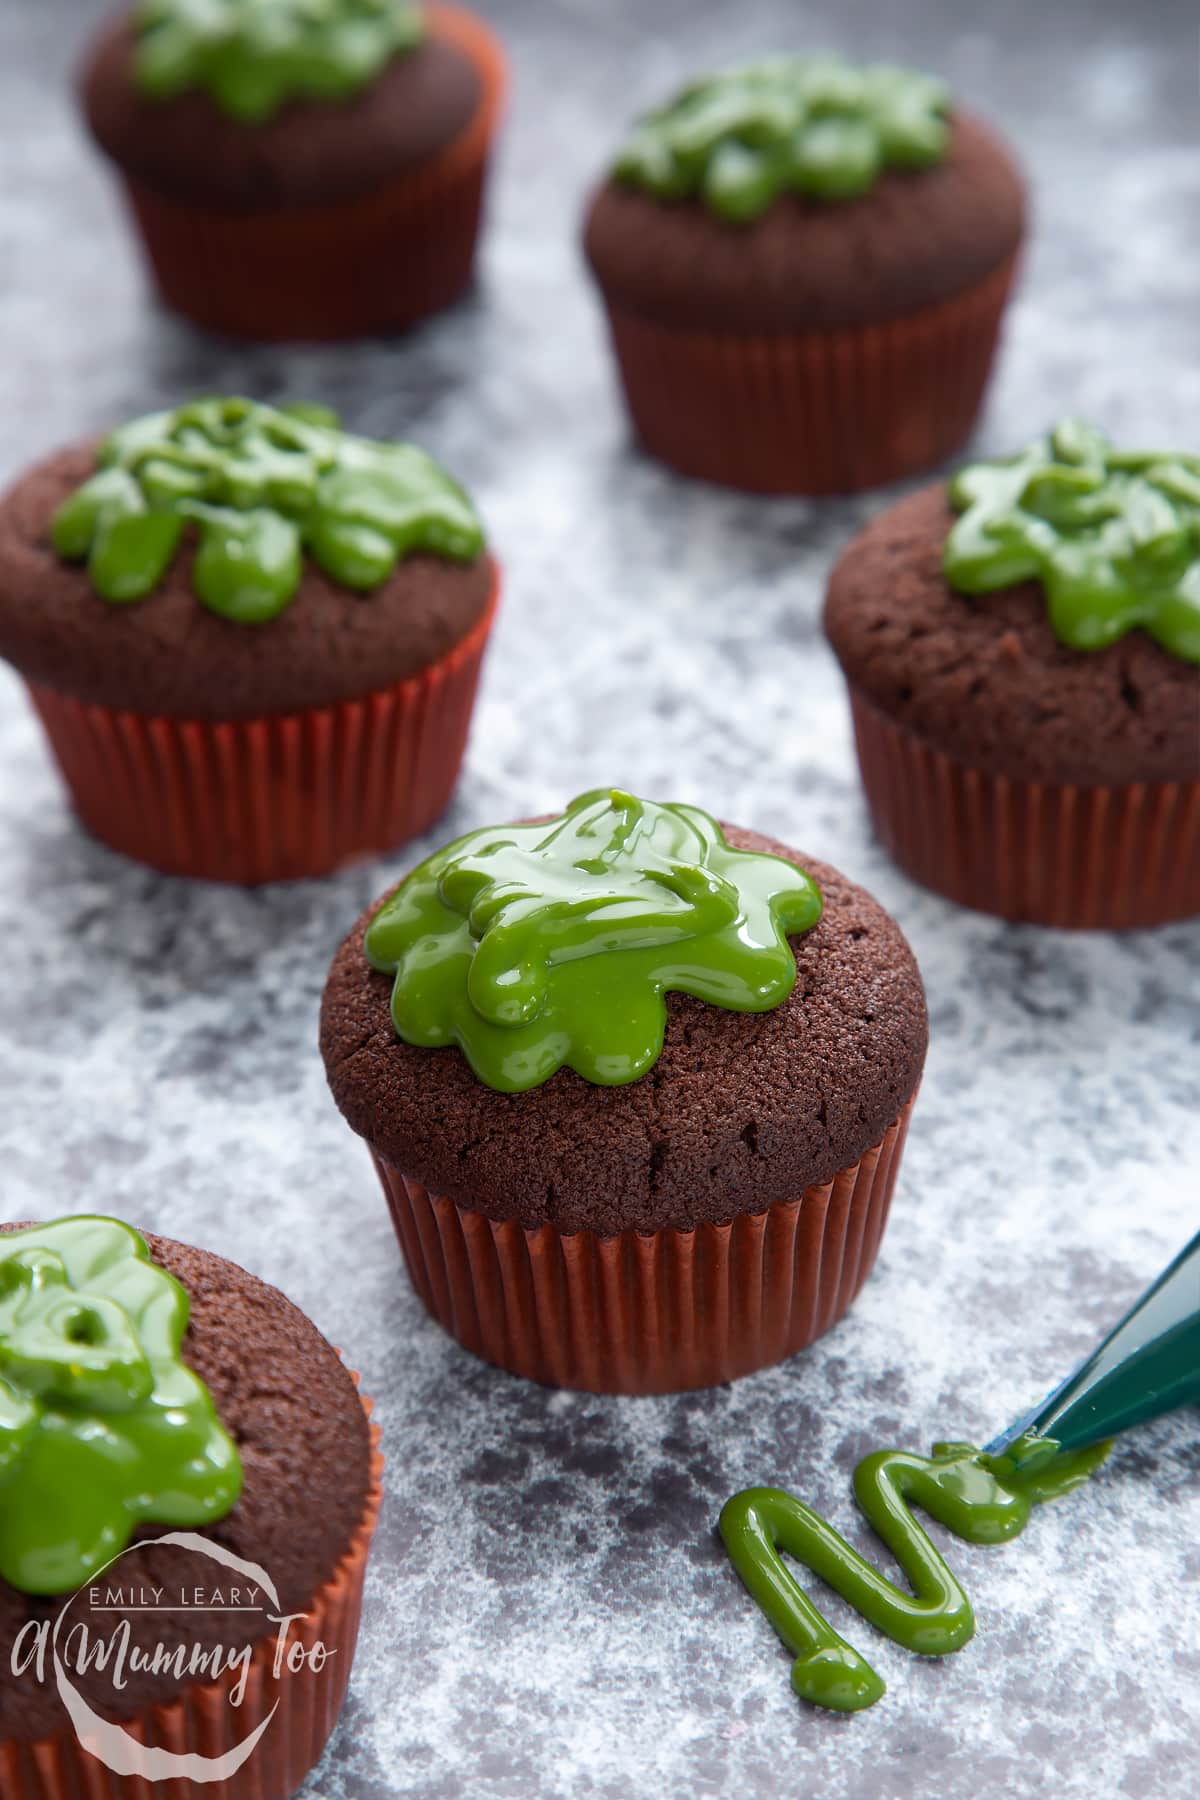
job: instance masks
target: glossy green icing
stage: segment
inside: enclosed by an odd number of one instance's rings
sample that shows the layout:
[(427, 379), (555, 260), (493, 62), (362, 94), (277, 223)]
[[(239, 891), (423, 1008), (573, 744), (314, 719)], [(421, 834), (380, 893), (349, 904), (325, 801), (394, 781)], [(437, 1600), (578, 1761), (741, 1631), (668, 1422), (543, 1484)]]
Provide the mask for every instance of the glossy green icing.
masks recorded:
[(92, 587), (108, 603), (123, 604), (147, 598), (164, 576), (190, 524), (199, 538), (192, 579), (197, 596), (211, 611), (242, 624), (265, 623), (291, 602), (300, 583), (305, 552), (330, 578), (354, 590), (370, 590), (388, 579), (399, 559), (421, 551), (455, 561), (471, 561), (484, 548), (483, 530), (466, 494), (432, 458), (414, 445), (373, 441), (340, 431), (336, 415), (314, 405), (275, 408), (241, 398), (209, 398), (138, 419), (115, 432), (99, 447), (97, 472), (59, 506), (50, 527), (53, 547), (65, 560), (86, 560)]
[(935, 1444), (930, 1458), (892, 1450), (866, 1456), (855, 1469), (854, 1488), (859, 1505), (912, 1584), (911, 1594), (881, 1575), (817, 1513), (790, 1494), (777, 1489), (750, 1488), (732, 1497), (722, 1510), (719, 1527), (729, 1555), (750, 1592), (795, 1657), (791, 1685), (800, 1697), (831, 1710), (858, 1711), (876, 1702), (885, 1691), (885, 1684), (866, 1660), (832, 1628), (783, 1562), (781, 1551), (805, 1566), (891, 1639), (923, 1655), (943, 1655), (961, 1648), (974, 1634), (974, 1616), (965, 1591), (914, 1516), (912, 1506), (918, 1506), (962, 1540), (978, 1544), (1004, 1543), (1023, 1531), (1033, 1506), (1071, 1491), (1087, 1479), (1108, 1453), (1108, 1443), (1058, 1455), (1046, 1442), (1018, 1469), (1023, 1447), (1019, 1442), (1008, 1456), (991, 1457), (965, 1442)]
[(942, 564), (949, 584), (967, 595), (983, 595), (1034, 578), (1046, 591), (1051, 628), (1062, 643), (1080, 652), (1101, 649), (1139, 626), (1175, 657), (1200, 663), (1200, 456), (1162, 451), (1121, 451), (1088, 425), (1068, 420), (1011, 460), (971, 465), (956, 473), (949, 486), (950, 503), (960, 514), (947, 537)]
[(649, 803), (619, 790), (600, 789), (579, 796), (553, 821), (480, 830), (458, 839), (417, 868), (374, 916), (366, 933), (365, 951), (374, 968), (395, 975), (391, 1013), (399, 1037), (423, 1048), (458, 1044), (479, 1080), (500, 1091), (520, 1092), (541, 1084), (563, 1065), (601, 1086), (625, 1084), (645, 1075), (662, 1053), (667, 991), (683, 992), (732, 1011), (759, 1012), (777, 1008), (793, 990), (797, 968), (786, 936), (810, 929), (822, 913), (816, 884), (788, 861), (730, 848), (715, 820), (692, 806)]
[(134, 19), (137, 36), (135, 63), (136, 84), (150, 97), (165, 99), (189, 90), (204, 90), (224, 113), (249, 124), (265, 121), (290, 99), (343, 100), (367, 86), (394, 56), (414, 49), (426, 35), (420, 9), (404, 0), (135, 0)]
[(58, 1594), (79, 1588), (127, 1546), (140, 1524), (198, 1527), (225, 1517), (239, 1499), (243, 1476), (237, 1451), (216, 1417), (210, 1395), (178, 1355), (188, 1323), (188, 1297), (172, 1276), (151, 1262), (146, 1244), (134, 1230), (108, 1217), (78, 1217), (0, 1235), (0, 1578), (28, 1594)]
[(941, 82), (904, 68), (856, 63), (831, 54), (778, 57), (699, 81), (638, 123), (613, 165), (615, 178), (664, 199), (698, 196), (720, 219), (737, 224), (759, 218), (779, 196), (790, 192), (828, 201), (851, 199), (868, 192), (885, 168), (923, 168), (941, 160), (947, 149), (949, 94)]

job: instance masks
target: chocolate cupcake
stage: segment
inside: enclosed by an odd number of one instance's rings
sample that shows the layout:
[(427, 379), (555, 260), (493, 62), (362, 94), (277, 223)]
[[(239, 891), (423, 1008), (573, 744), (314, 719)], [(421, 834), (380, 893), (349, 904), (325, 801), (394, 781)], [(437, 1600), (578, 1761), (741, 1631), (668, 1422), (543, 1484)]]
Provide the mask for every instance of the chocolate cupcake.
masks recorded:
[(0, 652), (23, 674), (82, 821), (112, 847), (168, 873), (249, 883), (322, 874), (350, 860), (387, 850), (429, 827), (448, 802), (460, 765), (500, 579), (468, 497), (432, 459), (413, 445), (377, 442), (345, 434), (325, 409), (209, 399), (134, 421), (98, 445), (73, 445), (35, 466), (0, 499)]
[(0, 1792), (25, 1800), (72, 1800), (76, 1795), (139, 1796), (156, 1783), (180, 1793), (214, 1782), (227, 1800), (288, 1800), (318, 1760), (345, 1698), (357, 1635), (365, 1566), (381, 1496), (377, 1437), (352, 1377), (313, 1325), (278, 1292), (218, 1256), (136, 1232), (112, 1218), (76, 1217), (45, 1225), (0, 1228), (0, 1654)]
[(335, 1102), (372, 1151), (415, 1288), (433, 1316), (469, 1350), (515, 1373), (554, 1385), (634, 1394), (716, 1384), (792, 1354), (832, 1325), (852, 1301), (876, 1256), (925, 1055), (927, 1030), (921, 979), (901, 931), (870, 897), (833, 870), (752, 832), (721, 826), (695, 807), (659, 805), (603, 789), (577, 798), (559, 818), (472, 833), (437, 853), (357, 923), (335, 957), (324, 994), (320, 1041)]
[(962, 444), (979, 410), (1023, 233), (1024, 186), (1008, 152), (985, 126), (956, 107), (941, 83), (907, 70), (857, 64), (832, 56), (781, 57), (698, 82), (638, 124), (588, 208), (584, 248), (601, 290), (633, 425), (650, 452), (687, 475), (763, 493), (824, 494), (877, 486), (932, 465)]
[(912, 877), (955, 901), (1010, 919), (1067, 927), (1151, 927), (1200, 912), (1200, 457), (1118, 449), (1089, 427), (1066, 422), (1013, 460), (975, 465), (887, 510), (849, 546), (831, 574), (825, 610), (825, 627), (848, 683), (863, 781), (878, 834)]
[(482, 20), (455, 5), (408, 5), (405, 0), (271, 0), (206, 0), (136, 0), (99, 31), (79, 78), (83, 108), (94, 140), (116, 166), (162, 300), (205, 329), (256, 339), (337, 339), (405, 328), (456, 300), (471, 279), (491, 141), (497, 125), (506, 77), (500, 45)]

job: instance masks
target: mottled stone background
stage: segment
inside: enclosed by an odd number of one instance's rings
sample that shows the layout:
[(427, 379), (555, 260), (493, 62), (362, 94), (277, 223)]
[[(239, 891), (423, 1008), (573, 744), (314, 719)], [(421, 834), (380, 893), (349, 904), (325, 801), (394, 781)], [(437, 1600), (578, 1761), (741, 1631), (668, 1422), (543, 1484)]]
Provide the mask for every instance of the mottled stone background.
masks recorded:
[(516, 77), (478, 295), (405, 343), (255, 354), (196, 337), (150, 305), (109, 181), (78, 131), (66, 76), (100, 6), (89, 0), (5, 0), (0, 13), (0, 477), (61, 440), (202, 389), (331, 400), (359, 430), (420, 437), (476, 491), (509, 576), (464, 780), (445, 832), (547, 807), (601, 780), (700, 803), (826, 856), (871, 887), (904, 923), (925, 970), (934, 1028), (930, 1064), (882, 1258), (852, 1316), (806, 1356), (730, 1389), (639, 1402), (548, 1393), (488, 1370), (443, 1338), (412, 1298), (366, 1156), (330, 1105), (313, 1040), (324, 966), (349, 920), (422, 848), (323, 884), (239, 893), (160, 880), (97, 847), (73, 824), (16, 680), (0, 676), (0, 1152), (6, 1217), (105, 1209), (227, 1253), (286, 1289), (364, 1371), (388, 1436), (389, 1482), (352, 1698), (330, 1754), (305, 1791), (310, 1798), (799, 1795), (811, 1800), (1033, 1795), (1175, 1797), (1198, 1791), (1197, 1419), (1181, 1416), (1128, 1438), (1090, 1490), (1038, 1515), (1017, 1546), (952, 1551), (978, 1609), (978, 1637), (961, 1656), (922, 1662), (872, 1636), (837, 1603), (832, 1616), (877, 1658), (891, 1691), (875, 1712), (851, 1720), (809, 1712), (790, 1694), (787, 1656), (738, 1584), (712, 1534), (721, 1501), (748, 1481), (795, 1486), (859, 1540), (847, 1476), (866, 1447), (995, 1431), (1083, 1352), (1197, 1225), (1196, 929), (1118, 938), (1015, 929), (953, 909), (907, 883), (873, 844), (859, 796), (841, 687), (816, 623), (830, 558), (880, 501), (762, 504), (679, 483), (631, 451), (575, 239), (581, 194), (630, 109), (699, 65), (776, 46), (832, 41), (933, 66), (1010, 130), (1035, 182), (1036, 234), (978, 445), (998, 453), (1068, 409), (1135, 438), (1186, 443), (1200, 417), (1195, 23), (1186, 0), (804, 5), (781, 0), (515, 0), (485, 5), (509, 37)]

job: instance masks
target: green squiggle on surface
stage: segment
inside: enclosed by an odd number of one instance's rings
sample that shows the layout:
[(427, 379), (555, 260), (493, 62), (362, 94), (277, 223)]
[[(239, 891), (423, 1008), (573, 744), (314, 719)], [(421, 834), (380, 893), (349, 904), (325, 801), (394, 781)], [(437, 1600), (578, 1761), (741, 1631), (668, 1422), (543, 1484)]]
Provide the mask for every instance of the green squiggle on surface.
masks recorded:
[(729, 1555), (750, 1592), (795, 1657), (791, 1679), (796, 1694), (816, 1705), (839, 1711), (860, 1711), (882, 1698), (886, 1684), (861, 1654), (837, 1634), (785, 1564), (781, 1552), (793, 1557), (847, 1600), (865, 1619), (906, 1648), (925, 1655), (943, 1655), (962, 1648), (974, 1634), (974, 1615), (965, 1591), (914, 1516), (913, 1503), (964, 1541), (979, 1544), (1005, 1543), (1023, 1531), (1033, 1506), (1071, 1491), (1088, 1478), (1108, 1454), (1108, 1443), (1056, 1456), (1047, 1440), (1018, 1471), (1013, 1460), (1031, 1452), (1019, 1440), (1008, 1456), (992, 1457), (963, 1442), (936, 1443), (930, 1458), (893, 1450), (869, 1454), (855, 1468), (854, 1487), (859, 1505), (912, 1584), (910, 1594), (879, 1573), (814, 1510), (778, 1488), (749, 1488), (731, 1498), (720, 1513), (719, 1529)]

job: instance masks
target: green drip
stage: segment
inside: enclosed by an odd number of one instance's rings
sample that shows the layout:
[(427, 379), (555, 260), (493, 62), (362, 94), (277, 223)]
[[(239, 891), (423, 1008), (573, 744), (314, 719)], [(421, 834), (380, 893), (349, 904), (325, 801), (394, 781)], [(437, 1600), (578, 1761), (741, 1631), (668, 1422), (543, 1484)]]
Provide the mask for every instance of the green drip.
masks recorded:
[(89, 1580), (128, 1545), (140, 1524), (194, 1527), (210, 1524), (231, 1512), (242, 1490), (241, 1462), (203, 1384), (179, 1357), (189, 1315), (188, 1295), (169, 1273), (152, 1263), (146, 1244), (135, 1231), (114, 1219), (85, 1216), (0, 1234), (0, 1578), (21, 1591), (42, 1595), (70, 1592)]
[(614, 1085), (636, 1081), (662, 1053), (667, 991), (682, 992), (731, 1010), (760, 1013), (779, 1006), (794, 988), (797, 966), (786, 936), (810, 929), (821, 915), (820, 892), (810, 878), (786, 860), (730, 848), (716, 822), (694, 807), (644, 802), (619, 790), (596, 790), (578, 797), (554, 821), (476, 831), (448, 845), (415, 870), (375, 915), (366, 934), (365, 951), (374, 968), (395, 975), (391, 1012), (397, 1034), (408, 1043), (428, 1048), (458, 1044), (480, 1081), (503, 1092), (520, 1092), (539, 1085), (565, 1064), (592, 1083)]
[(612, 173), (620, 181), (666, 200), (698, 196), (713, 214), (731, 224), (758, 219), (782, 194), (795, 193), (826, 201), (848, 200), (866, 194), (886, 168), (919, 169), (940, 162), (947, 151), (949, 95), (942, 83), (917, 72), (891, 66), (859, 64), (832, 54), (778, 57), (700, 81), (642, 120), (619, 153)]
[(1119, 451), (1092, 427), (1067, 420), (1012, 460), (970, 465), (957, 473), (948, 487), (951, 505), (961, 514), (946, 540), (942, 565), (949, 584), (966, 595), (984, 595), (1027, 580), (1039, 580), (1045, 590), (1051, 627), (1059, 641), (1078, 652), (1100, 650), (1140, 626), (1166, 651), (1188, 662), (1200, 662), (1200, 456), (1162, 451)]
[(221, 111), (246, 124), (263, 123), (290, 99), (345, 100), (366, 87), (394, 56), (411, 51), (425, 39), (426, 29), (419, 9), (403, 0), (135, 0), (134, 19), (137, 35), (135, 71), (138, 88), (154, 99), (167, 99), (190, 90), (204, 90)]
[(414, 445), (373, 441), (340, 431), (336, 415), (324, 408), (298, 405), (277, 409), (242, 398), (211, 398), (138, 419), (113, 433), (99, 448), (98, 471), (60, 505), (51, 523), (51, 545), (63, 560), (86, 560), (91, 587), (106, 601), (117, 605), (140, 601), (153, 592), (176, 556), (185, 527), (195, 528), (198, 544), (192, 578), (196, 595), (209, 610), (240, 624), (264, 624), (285, 609), (300, 587), (305, 552), (333, 580), (353, 590), (371, 590), (388, 579), (400, 559), (419, 552), (466, 563), (484, 549), (483, 530), (466, 494), (434, 460)]
[(1034, 1448), (1019, 1440), (1007, 1456), (993, 1457), (962, 1441), (935, 1444), (931, 1459), (895, 1450), (872, 1453), (859, 1462), (853, 1478), (857, 1502), (912, 1584), (911, 1595), (880, 1574), (817, 1513), (787, 1492), (768, 1488), (749, 1488), (728, 1500), (718, 1525), (729, 1555), (750, 1592), (795, 1657), (791, 1684), (801, 1698), (834, 1711), (858, 1711), (873, 1704), (885, 1693), (885, 1684), (868, 1662), (834, 1630), (783, 1562), (781, 1550), (803, 1564), (892, 1640), (922, 1655), (944, 1655), (962, 1648), (974, 1634), (974, 1616), (967, 1595), (911, 1511), (914, 1503), (962, 1540), (977, 1544), (1003, 1544), (1023, 1531), (1033, 1506), (1067, 1493), (1087, 1479), (1108, 1454), (1108, 1443), (1062, 1454), (1046, 1439)]

